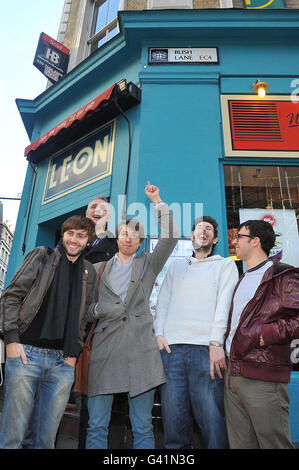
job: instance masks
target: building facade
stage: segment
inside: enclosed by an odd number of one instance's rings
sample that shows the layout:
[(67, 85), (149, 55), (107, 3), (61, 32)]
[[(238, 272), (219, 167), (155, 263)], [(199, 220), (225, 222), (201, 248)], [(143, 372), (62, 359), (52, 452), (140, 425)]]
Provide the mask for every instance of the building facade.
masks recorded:
[(3, 222), (3, 206), (0, 201), (0, 297), (4, 288), (5, 279), (7, 271), (12, 244), (13, 239), (13, 235), (10, 229), (7, 224)]
[(204, 9), (275, 9), (279, 8), (294, 9), (299, 9), (299, 0), (184, 0), (65, 0), (65, 2), (58, 34), (57, 40), (71, 50), (71, 58), (69, 66), (69, 71), (106, 42), (112, 39), (119, 31), (119, 23), (117, 19), (117, 15), (118, 11), (133, 11), (183, 9), (195, 10)]
[[(109, 197), (115, 211), (111, 227), (112, 231), (122, 214), (124, 193), (127, 197), (128, 216), (144, 217), (148, 238), (146, 249), (151, 249), (158, 235), (143, 193), (148, 180), (161, 187), (161, 197), (171, 205), (181, 229), (182, 240), (177, 253), (184, 255), (194, 216), (200, 211), (216, 218), (219, 224), (219, 241), (216, 252), (224, 256), (235, 256), (230, 249), (230, 241), (240, 222), (250, 218), (263, 218), (273, 225), (277, 235), (277, 243), (272, 255), (298, 267), (299, 171), (299, 82), (294, 65), (297, 61), (299, 21), (298, 2), (286, 0), (273, 5), (252, 0), (243, 4), (224, 2), (131, 0), (119, 1), (66, 0), (58, 37), (71, 51), (68, 75), (33, 100), (17, 99), (18, 108), (31, 141), (24, 153), (29, 162), (7, 277), (8, 282), (26, 254), (37, 245), (54, 246), (59, 237), (60, 224), (70, 215), (83, 212), (91, 198), (99, 194)], [(263, 96), (257, 95), (258, 85), (267, 93)], [(293, 380), (298, 380), (298, 373), (294, 372)], [(297, 410), (294, 399), (290, 404)], [(244, 266), (237, 261), (241, 272)], [(293, 439), (299, 441), (299, 436), (294, 434)], [(292, 431), (298, 434), (298, 427)]]

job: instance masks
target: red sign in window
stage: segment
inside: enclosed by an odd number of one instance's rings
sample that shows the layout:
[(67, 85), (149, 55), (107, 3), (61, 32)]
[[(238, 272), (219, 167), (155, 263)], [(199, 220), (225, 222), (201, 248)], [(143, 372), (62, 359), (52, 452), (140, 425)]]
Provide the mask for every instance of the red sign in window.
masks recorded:
[(229, 105), (232, 134), (232, 146), (233, 150), (265, 150), (288, 151), (299, 151), (299, 102), (267, 100), (260, 101), (240, 100), (230, 100)]

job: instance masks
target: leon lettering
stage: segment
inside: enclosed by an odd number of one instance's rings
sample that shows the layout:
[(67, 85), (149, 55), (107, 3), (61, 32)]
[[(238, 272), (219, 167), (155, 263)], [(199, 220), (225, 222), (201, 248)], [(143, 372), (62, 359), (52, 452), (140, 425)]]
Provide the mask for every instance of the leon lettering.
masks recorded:
[(58, 162), (54, 163), (51, 168), (49, 184), (49, 190), (59, 185), (64, 184), (71, 180), (75, 177), (80, 178), (93, 169), (97, 168), (103, 170), (105, 169), (109, 154), (109, 137), (107, 134), (102, 141), (100, 139), (96, 140), (94, 146), (85, 146), (76, 153), (68, 155)]

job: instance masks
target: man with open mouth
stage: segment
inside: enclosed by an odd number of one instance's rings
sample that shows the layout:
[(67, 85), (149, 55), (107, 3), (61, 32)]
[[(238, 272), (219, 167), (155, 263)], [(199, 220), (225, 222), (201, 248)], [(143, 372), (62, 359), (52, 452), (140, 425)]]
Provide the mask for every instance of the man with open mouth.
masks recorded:
[(224, 412), (223, 393), (223, 371), (226, 367), (223, 344), (232, 293), (238, 278), (238, 270), (232, 258), (224, 258), (213, 253), (218, 240), (216, 220), (208, 216), (204, 216), (194, 221), (191, 239), (193, 244), (194, 252), (192, 257), (175, 260), (170, 266), (160, 290), (156, 311), (155, 333), (165, 372), (167, 381), (161, 388), (162, 414), (164, 433), (164, 444), (166, 448), (173, 449), (192, 448), (193, 416), (200, 430), (205, 448), (228, 448), (228, 442)]

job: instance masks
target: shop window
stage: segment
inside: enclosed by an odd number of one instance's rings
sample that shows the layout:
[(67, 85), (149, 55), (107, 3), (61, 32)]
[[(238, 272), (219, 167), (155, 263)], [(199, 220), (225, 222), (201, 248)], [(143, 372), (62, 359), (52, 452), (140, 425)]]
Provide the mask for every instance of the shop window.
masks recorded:
[(117, 17), (117, 13), (119, 9), (120, 5), (120, 0), (96, 0), (95, 3), (94, 21), (93, 30), (93, 35), (88, 41), (91, 46), (91, 53), (92, 53), (105, 43), (114, 37), (119, 31)]
[[(150, 297), (150, 309), (153, 316), (155, 319), (155, 315), (156, 305), (157, 301), (159, 292), (165, 276), (170, 265), (176, 259), (180, 259), (192, 256), (193, 250), (193, 246), (190, 238), (183, 238), (179, 239), (173, 251), (167, 260), (161, 271), (157, 277), (155, 281), (151, 296)], [(146, 251), (152, 253), (159, 240), (158, 238), (154, 237), (149, 237), (147, 241), (147, 246)]]
[[(299, 220), (299, 166), (282, 166), (224, 165), (226, 204), (230, 256), (235, 257), (232, 241), (239, 224), (249, 219), (263, 219), (272, 224), (276, 234), (276, 243), (269, 256), (277, 258), (288, 264), (299, 266), (299, 236), (298, 232)], [(240, 272), (244, 271), (243, 263), (235, 258)]]
[[(229, 246), (229, 253), (235, 260), (241, 274), (245, 267), (242, 262), (237, 260), (231, 243), (240, 223), (250, 219), (262, 219), (271, 223), (276, 234), (276, 243), (269, 256), (276, 257), (284, 262), (299, 267), (299, 236), (298, 232), (299, 220), (299, 167), (283, 166), (267, 166), (225, 165), (224, 170)], [(296, 360), (293, 367), (293, 371), (299, 371), (299, 351), (297, 347)]]

